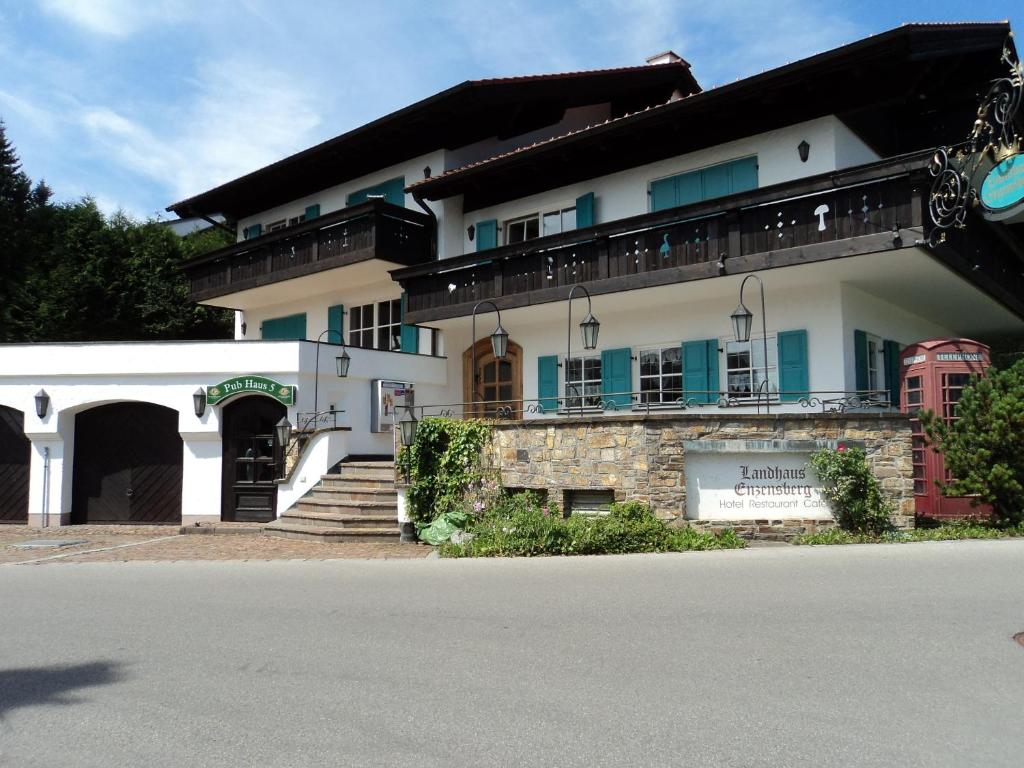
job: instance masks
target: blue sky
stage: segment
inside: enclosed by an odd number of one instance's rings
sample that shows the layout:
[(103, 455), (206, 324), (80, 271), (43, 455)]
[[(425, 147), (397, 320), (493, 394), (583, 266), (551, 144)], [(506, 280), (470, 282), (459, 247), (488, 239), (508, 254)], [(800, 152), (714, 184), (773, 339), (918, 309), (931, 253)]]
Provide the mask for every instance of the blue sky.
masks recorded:
[(30, 177), (47, 180), (62, 200), (92, 195), (107, 213), (120, 208), (139, 218), (158, 214), (170, 203), (205, 190), (466, 79), (641, 64), (646, 56), (671, 48), (687, 59), (704, 87), (731, 81), (911, 21), (1010, 20), (1016, 29), (1024, 30), (1024, 3), (989, 0), (920, 3), (872, 0), (844, 4), (805, 0), (740, 1), (731, 0), (602, 0), (487, 2), (461, 0), (289, 3), (255, 0), (0, 0), (0, 115)]

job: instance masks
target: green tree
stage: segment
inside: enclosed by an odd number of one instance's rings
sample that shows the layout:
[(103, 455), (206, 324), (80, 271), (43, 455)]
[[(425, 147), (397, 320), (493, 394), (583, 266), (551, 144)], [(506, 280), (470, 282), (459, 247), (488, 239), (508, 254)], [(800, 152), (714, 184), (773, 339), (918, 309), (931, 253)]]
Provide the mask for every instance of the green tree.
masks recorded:
[(922, 422), (932, 446), (942, 453), (947, 470), (956, 479), (940, 485), (945, 494), (957, 496), (974, 495), (977, 502), (991, 505), (995, 522), (1004, 525), (1015, 525), (1024, 520), (1024, 359), (1019, 359), (1015, 364), (1004, 370), (991, 369), (986, 377), (974, 380), (964, 389), (956, 410), (956, 419), (949, 423), (931, 411), (922, 414)]

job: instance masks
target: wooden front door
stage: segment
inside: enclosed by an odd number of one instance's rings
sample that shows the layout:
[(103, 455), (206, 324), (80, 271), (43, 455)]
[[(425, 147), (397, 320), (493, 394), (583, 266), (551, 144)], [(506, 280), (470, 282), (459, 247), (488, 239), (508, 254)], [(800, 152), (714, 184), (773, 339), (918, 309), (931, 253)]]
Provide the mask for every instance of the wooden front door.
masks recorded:
[(277, 479), (283, 455), (276, 441), (274, 427), (287, 412), (285, 405), (266, 397), (248, 396), (228, 403), (223, 409), (222, 519), (226, 521), (249, 522), (269, 522), (276, 519)]
[[(494, 358), (490, 338), (483, 338), (476, 343), (476, 375), (470, 375), (473, 365), (473, 347), (468, 348), (463, 354), (463, 394), (465, 403), (478, 403), (466, 407), (466, 412), (481, 417), (494, 417), (499, 415), (503, 417), (520, 418), (522, 413), (522, 348), (510, 340), (505, 358), (500, 360)], [(473, 394), (474, 385), (476, 390), (475, 398)]]
[(23, 432), (24, 414), (20, 411), (0, 406), (0, 524), (26, 524), (28, 515), (30, 450), (30, 442)]
[(116, 403), (90, 409), (75, 415), (75, 428), (71, 522), (100, 524), (181, 524), (183, 443), (178, 432), (178, 412), (166, 407), (145, 403)]

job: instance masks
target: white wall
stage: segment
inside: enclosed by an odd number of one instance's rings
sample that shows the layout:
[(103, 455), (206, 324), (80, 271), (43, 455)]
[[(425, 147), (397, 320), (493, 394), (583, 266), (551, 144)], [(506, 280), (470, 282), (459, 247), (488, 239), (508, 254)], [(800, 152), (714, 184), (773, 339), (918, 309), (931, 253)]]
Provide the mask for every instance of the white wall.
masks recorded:
[[(758, 183), (763, 187), (880, 159), (834, 116), (827, 116), (701, 150), (481, 209), (465, 214), (461, 225), (462, 251), (438, 250), (445, 258), (475, 251), (475, 242), (469, 241), (466, 229), (471, 223), (492, 219), (502, 222), (522, 216), (573, 205), (577, 197), (590, 192), (595, 193), (595, 223), (604, 223), (649, 212), (649, 186), (652, 181), (669, 176), (752, 155), (758, 156)], [(807, 163), (800, 161), (796, 146), (805, 139), (811, 147)], [(504, 242), (500, 231), (499, 243)]]

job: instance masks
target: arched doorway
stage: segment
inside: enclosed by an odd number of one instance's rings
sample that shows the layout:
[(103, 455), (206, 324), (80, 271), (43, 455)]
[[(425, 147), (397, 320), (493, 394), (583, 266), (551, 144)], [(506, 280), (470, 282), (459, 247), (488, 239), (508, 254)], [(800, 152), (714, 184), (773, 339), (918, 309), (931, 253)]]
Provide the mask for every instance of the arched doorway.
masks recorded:
[(170, 408), (148, 403), (116, 403), (94, 407), (75, 415), (75, 427), (71, 523), (76, 524), (181, 524), (183, 445), (178, 429), (178, 412)]
[[(485, 338), (476, 342), (476, 376), (470, 375), (473, 364), (473, 347), (467, 348), (463, 354), (463, 398), (466, 403), (476, 402), (481, 405), (466, 408), (467, 412), (480, 417), (495, 417), (498, 408), (509, 408), (514, 419), (522, 416), (522, 348), (510, 340), (505, 358), (499, 360), (494, 357), (490, 338)], [(476, 398), (472, 397), (474, 384), (476, 388)]]
[(247, 522), (269, 522), (276, 519), (277, 479), (283, 455), (276, 441), (274, 427), (287, 412), (286, 406), (268, 397), (253, 395), (231, 400), (223, 407), (222, 419), (223, 452), (222, 475), (222, 519), (226, 521)]
[(30, 441), (24, 434), (24, 414), (20, 411), (0, 405), (0, 524), (27, 524), (29, 496)]

